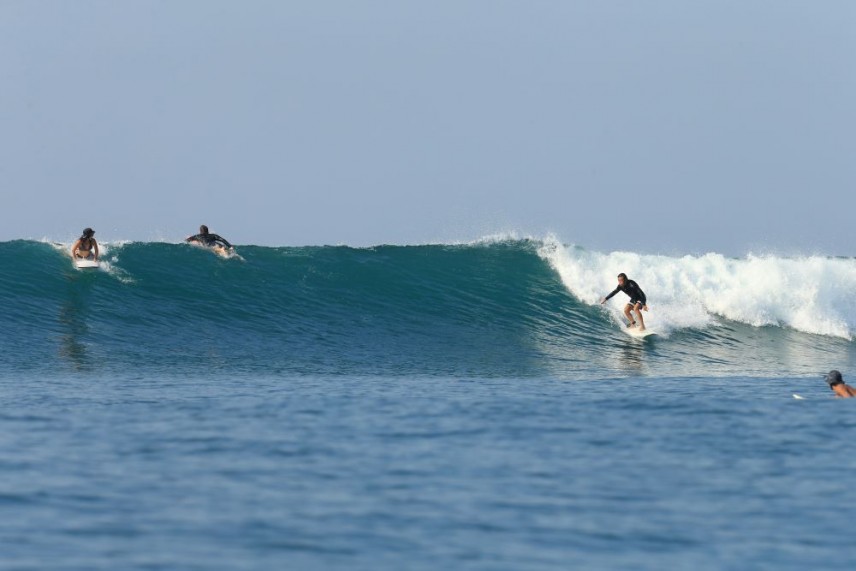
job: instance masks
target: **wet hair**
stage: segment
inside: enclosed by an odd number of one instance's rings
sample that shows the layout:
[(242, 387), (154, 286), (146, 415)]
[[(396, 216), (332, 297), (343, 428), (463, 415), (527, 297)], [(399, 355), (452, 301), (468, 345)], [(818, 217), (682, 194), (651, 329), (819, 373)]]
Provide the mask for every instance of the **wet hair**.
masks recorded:
[(626, 274), (624, 273), (619, 273), (617, 277), (619, 278), (628, 279)]
[(85, 238), (86, 239), (91, 238), (94, 234), (95, 233), (93, 229), (88, 227), (82, 231), (82, 235), (81, 238)]
[(208, 226), (203, 224), (203, 225), (200, 226), (200, 233), (203, 234), (208, 234), (209, 232)]
[(831, 387), (844, 383), (841, 373), (837, 370), (831, 370), (826, 376), (826, 381), (829, 385)]

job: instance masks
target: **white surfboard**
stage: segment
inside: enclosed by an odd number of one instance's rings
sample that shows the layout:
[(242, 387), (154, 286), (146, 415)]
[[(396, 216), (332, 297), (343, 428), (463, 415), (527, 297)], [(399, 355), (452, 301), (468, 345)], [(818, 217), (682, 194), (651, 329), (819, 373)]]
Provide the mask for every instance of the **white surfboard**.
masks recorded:
[(629, 328), (625, 327), (623, 330), (629, 335), (636, 338), (644, 338), (649, 336), (656, 335), (656, 332), (652, 331), (649, 327), (644, 330), (640, 330), (637, 325)]
[(226, 248), (222, 246), (215, 246), (210, 248), (214, 253), (222, 258), (228, 259), (237, 255), (233, 249)]
[(91, 259), (87, 259), (75, 258), (73, 262), (76, 268), (80, 269), (95, 268), (100, 268), (100, 262), (96, 260)]
[(234, 248), (226, 248), (220, 245), (210, 246), (206, 246), (197, 242), (188, 242), (192, 246), (207, 250), (222, 258), (227, 259), (236, 258), (242, 260), (244, 259), (237, 253)]
[(795, 393), (792, 395), (794, 399), (801, 400), (805, 400), (805, 397), (802, 396), (798, 394)]

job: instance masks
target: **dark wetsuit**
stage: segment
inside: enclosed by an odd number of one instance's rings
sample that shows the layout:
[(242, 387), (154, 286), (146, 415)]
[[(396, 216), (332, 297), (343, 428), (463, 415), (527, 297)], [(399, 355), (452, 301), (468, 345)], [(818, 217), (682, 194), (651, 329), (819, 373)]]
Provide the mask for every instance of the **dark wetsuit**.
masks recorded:
[(207, 234), (198, 234), (185, 239), (189, 242), (197, 242), (207, 247), (222, 246), (230, 249), (233, 246), (226, 240), (217, 234), (211, 233)]
[(616, 289), (606, 296), (605, 300), (608, 300), (620, 291), (622, 291), (630, 297), (629, 303), (634, 306), (638, 303), (647, 306), (646, 297), (644, 293), (636, 282), (627, 278), (623, 286), (619, 285)]

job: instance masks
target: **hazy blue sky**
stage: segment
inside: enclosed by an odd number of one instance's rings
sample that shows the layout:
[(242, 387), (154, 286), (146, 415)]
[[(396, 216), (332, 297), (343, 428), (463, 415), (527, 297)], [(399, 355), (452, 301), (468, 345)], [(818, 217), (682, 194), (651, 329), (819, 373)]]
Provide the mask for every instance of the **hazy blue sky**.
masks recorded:
[(767, 0), (555, 1), (84, 1), (0, 0), (0, 180), (4, 201), (0, 239), (29, 238), (74, 239), (83, 226), (93, 226), (101, 240), (179, 240), (204, 223), (236, 243), (269, 245), (414, 243), (471, 239), (505, 230), (540, 236), (552, 231), (564, 241), (596, 249), (627, 249), (650, 253), (745, 252), (856, 254), (856, 1)]

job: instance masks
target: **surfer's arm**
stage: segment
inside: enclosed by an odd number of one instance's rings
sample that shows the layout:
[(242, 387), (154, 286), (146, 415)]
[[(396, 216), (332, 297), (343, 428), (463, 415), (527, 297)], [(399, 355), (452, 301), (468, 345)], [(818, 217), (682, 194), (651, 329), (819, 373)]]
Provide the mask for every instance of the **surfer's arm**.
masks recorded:
[(601, 304), (603, 304), (610, 299), (619, 292), (621, 288), (619, 287), (618, 287), (606, 296), (601, 300)]
[(198, 235), (191, 235), (193, 236), (188, 236), (185, 240), (185, 242), (199, 242)]
[(79, 239), (72, 245), (71, 250), (71, 256), (75, 258), (75, 256), (80, 244), (81, 239)]
[(99, 259), (99, 247), (97, 242), (93, 238), (91, 241), (93, 247), (94, 253), (94, 259), (97, 260)]
[(232, 248), (232, 246), (227, 240), (220, 236), (216, 234), (211, 234), (212, 238), (216, 241), (221, 243), (224, 247), (228, 248)]

